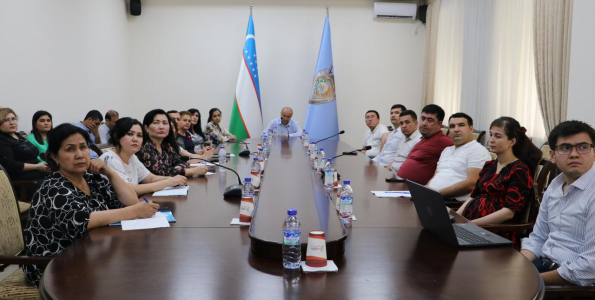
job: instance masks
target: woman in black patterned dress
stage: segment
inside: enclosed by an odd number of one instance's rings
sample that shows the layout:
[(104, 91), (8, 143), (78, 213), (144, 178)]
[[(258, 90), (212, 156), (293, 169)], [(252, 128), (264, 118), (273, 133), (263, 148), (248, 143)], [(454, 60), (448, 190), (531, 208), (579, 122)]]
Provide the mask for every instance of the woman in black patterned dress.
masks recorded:
[[(151, 217), (157, 210), (159, 205), (138, 200), (133, 189), (99, 159), (91, 160), (88, 146), (89, 138), (87, 132), (71, 124), (62, 124), (48, 133), (48, 153), (47, 162), (53, 172), (42, 184), (33, 197), (29, 220), (24, 233), (27, 256), (54, 256), (83, 236), (88, 230), (123, 220)], [(45, 266), (29, 265), (23, 267), (28, 282), (38, 286)]]
[[(497, 155), (497, 159), (485, 163), (469, 199), (461, 206), (457, 212), (478, 225), (509, 223), (516, 223), (519, 215), (532, 195), (533, 179), (532, 175), (542, 156), (541, 152), (529, 139), (525, 134), (525, 130), (515, 119), (508, 117), (501, 117), (492, 122), (490, 128), (489, 149)], [(515, 232), (505, 232), (500, 234), (513, 242), (516, 248), (518, 243)]]

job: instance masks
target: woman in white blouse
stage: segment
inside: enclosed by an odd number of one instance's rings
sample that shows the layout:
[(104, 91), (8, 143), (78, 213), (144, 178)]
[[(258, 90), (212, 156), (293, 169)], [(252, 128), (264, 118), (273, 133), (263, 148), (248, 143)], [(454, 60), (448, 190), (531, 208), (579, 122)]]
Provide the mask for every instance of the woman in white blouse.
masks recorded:
[(140, 162), (135, 153), (139, 151), (146, 140), (143, 138), (148, 136), (142, 125), (138, 120), (127, 117), (118, 120), (109, 133), (110, 143), (114, 144), (114, 150), (103, 154), (100, 158), (104, 161), (106, 165), (115, 171), (121, 178), (132, 186), (138, 196), (161, 190), (166, 187), (181, 185), (186, 185), (188, 179), (184, 176), (178, 175), (171, 177), (159, 176), (152, 173)]

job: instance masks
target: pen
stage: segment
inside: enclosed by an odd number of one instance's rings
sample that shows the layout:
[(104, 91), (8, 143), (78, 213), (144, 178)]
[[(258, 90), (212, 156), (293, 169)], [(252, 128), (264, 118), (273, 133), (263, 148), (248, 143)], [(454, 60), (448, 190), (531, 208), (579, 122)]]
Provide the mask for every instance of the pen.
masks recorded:
[(148, 203), (150, 202), (145, 198), (147, 197), (142, 196), (144, 197), (142, 197), (145, 202)]

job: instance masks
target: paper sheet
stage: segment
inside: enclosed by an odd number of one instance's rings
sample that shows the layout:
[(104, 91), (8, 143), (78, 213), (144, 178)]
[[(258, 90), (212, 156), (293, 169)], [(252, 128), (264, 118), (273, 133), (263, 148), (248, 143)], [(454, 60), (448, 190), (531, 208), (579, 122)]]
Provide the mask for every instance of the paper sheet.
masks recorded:
[(188, 192), (189, 188), (188, 186), (180, 186), (178, 187), (167, 187), (162, 190), (153, 193), (153, 196), (186, 196)]
[[(122, 230), (126, 231), (129, 230), (138, 230), (147, 229), (160, 228), (171, 227), (166, 217), (161, 214), (162, 213), (157, 212), (153, 217), (144, 219), (126, 220), (121, 222), (122, 226)], [(156, 217), (157, 214), (161, 215)]]
[(211, 172), (206, 172), (205, 176), (214, 175), (217, 173)]
[(411, 195), (409, 191), (371, 191), (374, 195), (380, 198), (403, 197), (411, 197)]
[(241, 222), (240, 223), (239, 218), (233, 218), (231, 222), (230, 221), (230, 225), (237, 225), (244, 226), (248, 226), (252, 223), (246, 222)]
[(199, 163), (192, 163), (191, 162), (190, 167), (193, 167), (202, 166), (206, 164), (206, 166), (215, 166), (214, 164), (207, 162), (201, 162)]
[(305, 261), (301, 261), (301, 265), (302, 269), (305, 273), (314, 272), (336, 272), (338, 271), (338, 267), (336, 265), (332, 260), (328, 260), (327, 262), (327, 266), (323, 267), (319, 267), (315, 268), (316, 267), (310, 267), (305, 264)]

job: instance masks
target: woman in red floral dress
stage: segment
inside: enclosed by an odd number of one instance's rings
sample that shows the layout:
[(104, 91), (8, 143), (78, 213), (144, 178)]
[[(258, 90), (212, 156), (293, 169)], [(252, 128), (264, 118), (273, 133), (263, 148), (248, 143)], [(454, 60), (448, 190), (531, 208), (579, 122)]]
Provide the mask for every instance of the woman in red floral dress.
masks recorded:
[[(508, 223), (517, 223), (521, 212), (532, 195), (533, 173), (542, 156), (541, 152), (529, 139), (525, 134), (525, 130), (515, 119), (508, 117), (501, 117), (492, 122), (490, 128), (489, 149), (497, 155), (497, 159), (485, 163), (469, 199), (461, 206), (457, 212), (477, 225)], [(516, 248), (519, 244), (515, 232), (502, 232), (502, 236), (513, 241)]]

